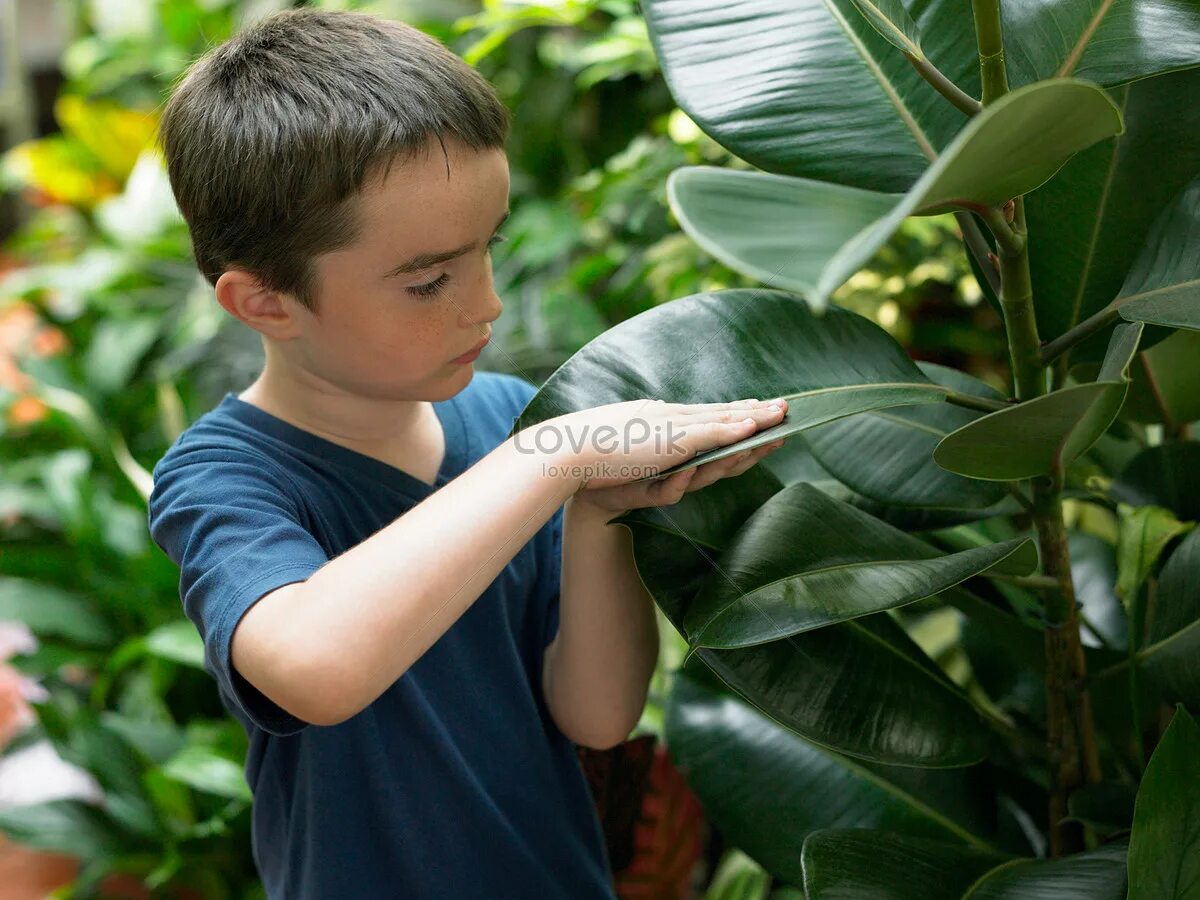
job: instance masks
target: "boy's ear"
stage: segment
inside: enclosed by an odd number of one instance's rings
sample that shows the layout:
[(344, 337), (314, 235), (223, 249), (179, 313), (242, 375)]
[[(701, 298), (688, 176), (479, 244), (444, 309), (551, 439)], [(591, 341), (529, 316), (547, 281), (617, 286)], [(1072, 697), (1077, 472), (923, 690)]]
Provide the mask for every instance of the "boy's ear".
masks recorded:
[(228, 313), (250, 327), (271, 338), (278, 340), (288, 340), (298, 335), (300, 324), (297, 320), (300, 306), (296, 301), (277, 292), (265, 288), (253, 274), (244, 270), (230, 269), (219, 276), (215, 289), (217, 300)]

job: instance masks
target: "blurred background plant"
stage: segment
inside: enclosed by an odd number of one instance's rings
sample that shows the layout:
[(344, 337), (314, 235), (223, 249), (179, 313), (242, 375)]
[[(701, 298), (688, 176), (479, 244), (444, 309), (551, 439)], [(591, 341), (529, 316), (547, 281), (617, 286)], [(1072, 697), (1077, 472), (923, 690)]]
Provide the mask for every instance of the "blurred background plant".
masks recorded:
[[(58, 884), (56, 896), (261, 897), (250, 856), (249, 793), (241, 773), (246, 737), (220, 705), (196, 635), (180, 608), (177, 570), (149, 540), (144, 519), (152, 466), (188, 423), (254, 378), (262, 359), (258, 337), (226, 317), (191, 262), (188, 238), (153, 143), (158, 110), (172, 81), (192, 59), (251, 20), (289, 4), (275, 0), (62, 0), (56, 4), (0, 0), (0, 37), (10, 69), (0, 84), (6, 141), (0, 176), (9, 214), (0, 262), (0, 827), (12, 843), (0, 849), (0, 882), (37, 897)], [(512, 217), (493, 256), (497, 287), (507, 306), (479, 367), (520, 374), (536, 384), (603, 330), (654, 305), (700, 291), (750, 285), (682, 235), (666, 203), (665, 176), (685, 164), (743, 165), (704, 135), (669, 98), (634, 0), (327, 2), (323, 7), (362, 10), (410, 22), (445, 41), (492, 80), (512, 112)], [(953, 218), (915, 219), (834, 299), (878, 321), (921, 358), (935, 359), (994, 381), (1005, 350), (999, 320), (982, 296), (960, 250)], [(618, 885), (624, 897), (766, 897), (771, 880), (748, 858), (710, 834), (703, 866), (651, 865), (672, 855), (679, 832), (644, 823)], [(664, 702), (686, 645), (664, 618), (662, 654), (645, 714), (633, 736), (662, 738)], [(660, 759), (627, 770), (670, 800), (663, 808), (695, 824), (687, 790)], [(33, 21), (62, 38), (56, 61), (33, 79), (14, 63)]]

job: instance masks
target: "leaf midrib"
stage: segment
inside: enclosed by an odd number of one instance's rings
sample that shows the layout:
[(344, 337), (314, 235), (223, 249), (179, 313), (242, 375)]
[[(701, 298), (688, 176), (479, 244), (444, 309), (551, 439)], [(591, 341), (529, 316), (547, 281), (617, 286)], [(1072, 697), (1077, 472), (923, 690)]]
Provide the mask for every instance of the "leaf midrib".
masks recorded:
[[(958, 555), (957, 552), (940, 556), (933, 556), (924, 558), (872, 559), (823, 566), (786, 575), (761, 584), (748, 591), (740, 591), (738, 595), (720, 608), (696, 631), (701, 633), (741, 601), (788, 581), (796, 581), (845, 569), (883, 567), (910, 563), (937, 562)], [(1002, 555), (976, 574), (981, 574), (996, 565), (1018, 548), (1012, 547), (1009, 554)], [(937, 593), (955, 586), (974, 576), (968, 575), (953, 584), (933, 592)], [(984, 549), (981, 547), (972, 547), (958, 553), (965, 553)], [(862, 615), (870, 614), (881, 610), (867, 610)]]
[(884, 74), (878, 62), (870, 53), (832, 0), (823, 0), (831, 15), (842, 29), (870, 72), (894, 107), (909, 130), (922, 153), (931, 163), (939, 156), (913, 115), (890, 81)]

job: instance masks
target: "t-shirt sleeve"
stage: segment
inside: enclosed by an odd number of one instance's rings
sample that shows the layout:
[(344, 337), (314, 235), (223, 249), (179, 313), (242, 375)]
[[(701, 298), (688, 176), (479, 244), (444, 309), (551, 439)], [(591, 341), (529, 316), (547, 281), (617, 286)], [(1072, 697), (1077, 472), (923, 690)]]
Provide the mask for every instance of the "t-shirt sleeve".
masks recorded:
[(234, 670), (231, 660), (231, 640), (237, 624), (253, 604), (277, 587), (305, 580), (328, 561), (328, 556), (314, 536), (302, 526), (298, 507), (285, 477), (272, 472), (269, 461), (245, 455), (196, 451), (155, 469), (153, 490), (149, 502), (148, 523), (153, 540), (180, 567), (180, 594), (186, 616), (195, 624), (204, 642), (206, 666), (225, 693), (255, 726), (275, 735), (295, 734), (309, 724), (279, 707)]

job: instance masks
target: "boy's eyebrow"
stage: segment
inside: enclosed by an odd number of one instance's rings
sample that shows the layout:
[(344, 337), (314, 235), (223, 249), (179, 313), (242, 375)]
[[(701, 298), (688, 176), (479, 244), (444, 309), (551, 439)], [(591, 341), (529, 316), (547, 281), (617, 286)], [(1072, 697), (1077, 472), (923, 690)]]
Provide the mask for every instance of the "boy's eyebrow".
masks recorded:
[[(385, 274), (383, 278), (389, 278), (404, 274), (410, 274), (450, 260), (469, 253), (477, 247), (478, 242), (473, 241), (465, 245), (452, 250), (418, 255), (394, 268)], [(497, 231), (509, 218), (512, 210), (506, 210), (493, 231)]]

